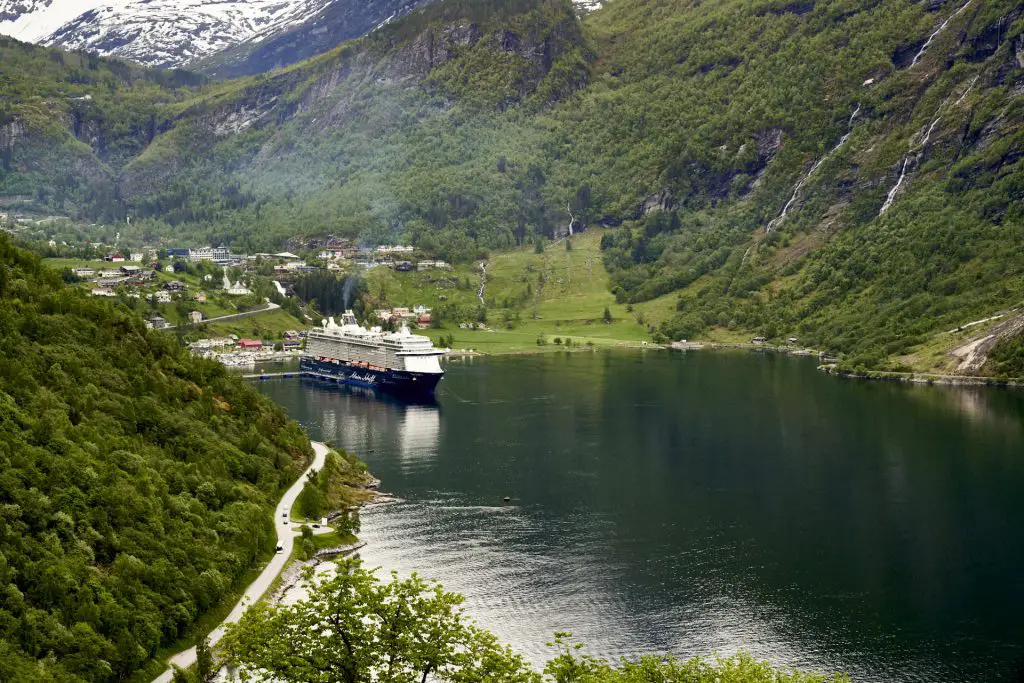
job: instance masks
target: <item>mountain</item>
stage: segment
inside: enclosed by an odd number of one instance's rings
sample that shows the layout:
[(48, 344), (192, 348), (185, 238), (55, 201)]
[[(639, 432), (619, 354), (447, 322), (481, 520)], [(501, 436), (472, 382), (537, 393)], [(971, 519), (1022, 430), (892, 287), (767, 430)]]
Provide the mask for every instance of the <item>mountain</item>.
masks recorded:
[[(255, 43), (303, 26), (307, 37), (314, 36), (332, 47), (349, 38), (356, 37), (417, 4), (415, 0), (400, 2), (384, 0), (366, 3), (346, 0), (249, 0), (242, 2), (227, 0), (84, 0), (0, 0), (0, 32), (22, 40), (73, 50), (86, 50), (109, 56), (116, 56), (154, 67), (179, 67), (246, 42)], [(335, 15), (342, 16), (344, 29), (332, 43), (332, 20)], [(323, 14), (324, 10), (332, 7), (333, 13)]]
[(0, 576), (0, 679), (7, 681), (104, 681), (151, 678), (138, 672), (162, 649), (189, 635), (199, 616), (231, 597), (253, 566), (273, 552), (275, 537), (272, 517), (276, 500), (312, 457), (308, 439), (281, 409), (215, 363), (192, 358), (171, 335), (147, 331), (140, 316), (63, 284), (59, 275), (0, 235)]
[(249, 0), (243, 3), (224, 0), (119, 0), (112, 2), (69, 0), (38, 0), (31, 2), (4, 0), (0, 5), (0, 32), (25, 40), (75, 50), (79, 49), (120, 57), (151, 66), (167, 67), (180, 66), (256, 37), (270, 35), (299, 24), (314, 16), (333, 0)]
[(262, 33), (211, 55), (190, 65), (190, 67), (218, 78), (233, 78), (272, 71), (327, 51), (346, 41), (365, 35), (382, 25), (397, 20), (419, 7), (429, 4), (432, 0), (335, 0), (303, 22), (268, 33)]
[[(0, 193), (18, 196), (41, 211), (62, 210), (87, 220), (121, 220), (130, 213), (137, 239), (225, 240), (254, 247), (317, 233), (347, 234), (368, 242), (408, 239), (447, 258), (463, 260), (563, 233), (571, 222), (604, 228), (604, 259), (620, 302), (657, 304), (656, 333), (668, 337), (798, 336), (805, 344), (840, 353), (854, 366), (889, 367), (912, 363), (934, 334), (1015, 306), (1024, 296), (1024, 266), (1016, 255), (1023, 240), (1024, 28), (1019, 4), (1009, 0), (911, 3), (900, 0), (739, 1), (617, 0), (581, 17), (568, 1), (439, 0), (355, 41), (273, 73), (202, 86), (125, 84), (133, 100), (66, 78), (62, 91), (94, 97), (89, 104), (43, 98), (46, 108), (20, 97), (0, 103), (0, 149), (7, 159)], [(90, 189), (71, 185), (65, 173), (71, 162), (89, 170)], [(97, 127), (91, 137), (65, 123), (83, 115)], [(149, 128), (111, 123), (153, 121)]]
[(330, 0), (248, 0), (244, 2), (200, 0), (136, 0), (118, 5), (103, 5), (85, 12), (55, 30), (42, 40), (44, 44), (66, 48), (93, 51), (105, 55), (113, 55), (150, 66), (161, 67), (183, 66), (197, 59), (214, 53), (255, 37), (270, 35), (302, 23), (319, 12)]
[[(326, 51), (398, 19), (434, 0), (430, 0), (208, 0), (0, 0), (0, 33), (23, 41), (123, 58), (148, 66), (166, 68), (187, 66), (222, 79), (271, 71)], [(574, 0), (579, 12), (593, 11), (601, 6), (600, 0)]]

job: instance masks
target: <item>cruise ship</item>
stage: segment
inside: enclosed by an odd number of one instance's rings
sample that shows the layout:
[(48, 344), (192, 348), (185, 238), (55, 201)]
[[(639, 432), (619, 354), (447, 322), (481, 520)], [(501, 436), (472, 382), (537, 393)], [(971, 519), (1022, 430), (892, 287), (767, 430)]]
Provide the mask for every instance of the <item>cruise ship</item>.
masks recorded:
[(306, 349), (300, 361), (300, 371), (305, 375), (348, 384), (379, 389), (397, 394), (415, 397), (431, 397), (444, 374), (439, 362), (440, 357), (447, 354), (447, 350), (435, 348), (428, 337), (413, 334), (404, 326), (396, 333), (387, 333), (376, 327), (367, 329), (359, 325), (353, 312), (348, 309), (342, 316), (339, 326), (332, 317), (322, 323), (322, 328), (311, 330), (307, 336)]

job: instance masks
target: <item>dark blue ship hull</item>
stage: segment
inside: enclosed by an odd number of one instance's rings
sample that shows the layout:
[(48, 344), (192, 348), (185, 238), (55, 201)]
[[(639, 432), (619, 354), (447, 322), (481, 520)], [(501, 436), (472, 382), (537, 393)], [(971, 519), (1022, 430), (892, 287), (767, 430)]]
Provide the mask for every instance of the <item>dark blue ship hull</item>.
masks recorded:
[(428, 398), (433, 396), (437, 385), (444, 374), (434, 374), (418, 373), (394, 370), (381, 370), (360, 366), (352, 365), (340, 360), (329, 360), (303, 356), (300, 361), (300, 373), (305, 376), (388, 392), (396, 395), (414, 398)]

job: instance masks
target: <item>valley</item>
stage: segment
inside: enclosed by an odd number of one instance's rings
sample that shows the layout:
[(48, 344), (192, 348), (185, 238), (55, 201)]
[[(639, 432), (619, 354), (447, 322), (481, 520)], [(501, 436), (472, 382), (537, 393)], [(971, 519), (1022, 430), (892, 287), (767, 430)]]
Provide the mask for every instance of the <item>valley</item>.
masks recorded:
[[(1019, 659), (1021, 397), (1024, 375), (1024, 10), (1018, 0), (0, 0), (0, 681), (208, 681), (223, 662), (290, 680), (367, 680), (396, 666), (418, 679), (509, 683), (1000, 681)], [(497, 635), (457, 622), (464, 597), (398, 578), (379, 584), (354, 563), (315, 609), (262, 599), (253, 609), (235, 608), (268, 562), (269, 575), (358, 533), (366, 561), (402, 574), (420, 570), (464, 593), (467, 613)], [(370, 352), (339, 356), (330, 329), (311, 334), (313, 373), (263, 373), (247, 369), (258, 360), (295, 360), (310, 329), (352, 308), (359, 323), (395, 331), (405, 325), (452, 352), (442, 368), (425, 339), (347, 330)], [(379, 378), (416, 390), (417, 402), (374, 393)], [(230, 630), (212, 654), (203, 638), (234, 611)], [(360, 513), (355, 507), (380, 483), (396, 494)], [(422, 635), (420, 619), (430, 611), (448, 635)], [(317, 651), (335, 632), (362, 642)], [(575, 630), (596, 658), (577, 654), (565, 630)], [(826, 374), (902, 381), (837, 381)]]
[(6, 63), (46, 64), (31, 87), (49, 114), (24, 97), (2, 104), (0, 204), (23, 214), (61, 212), (79, 220), (122, 223), (126, 239), (150, 242), (173, 235), (198, 243), (222, 239), (245, 250), (278, 249), (298, 237), (334, 233), (368, 244), (406, 241), (453, 263), (471, 265), (486, 255), (531, 248), (539, 239), (558, 240), (572, 220), (605, 230), (600, 252), (616, 304), (677, 310), (657, 316), (657, 334), (667, 339), (710, 338), (725, 330), (741, 336), (796, 337), (857, 367), (891, 370), (910, 367), (933, 335), (1024, 301), (1024, 272), (1015, 246), (1021, 243), (1020, 158), (1024, 49), (1019, 8), (1011, 3), (864, 6), (844, 0), (797, 8), (772, 4), (696, 6), (621, 0), (580, 17), (569, 2), (466, 3), (448, 0), (413, 11), (356, 40), (275, 72), (211, 83), (64, 57), (64, 66), (42, 49), (6, 47)]

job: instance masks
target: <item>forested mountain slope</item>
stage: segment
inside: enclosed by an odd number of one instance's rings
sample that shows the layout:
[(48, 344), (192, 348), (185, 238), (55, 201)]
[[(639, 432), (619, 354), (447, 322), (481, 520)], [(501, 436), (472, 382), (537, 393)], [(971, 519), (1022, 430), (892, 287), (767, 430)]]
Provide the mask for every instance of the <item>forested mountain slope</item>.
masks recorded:
[(81, 53), (62, 52), (0, 37), (0, 213), (6, 206), (36, 206), (48, 212), (64, 213), (85, 219), (125, 214), (117, 187), (117, 170), (143, 152), (160, 132), (173, 124), (166, 106), (193, 92), (187, 88), (202, 83), (202, 77), (188, 72), (149, 70), (124, 62)]
[(58, 275), (0, 235), (0, 650), (0, 681), (124, 681), (160, 648), (177, 640), (204, 611), (217, 604), (260, 555), (274, 548), (272, 506), (282, 488), (294, 481), (311, 455), (308, 439), (282, 411), (215, 363), (192, 359), (170, 335), (146, 331), (139, 317), (62, 284)]
[(110, 159), (94, 146), (64, 145), (94, 156), (110, 176), (109, 194), (71, 190), (49, 160), (20, 153), (38, 135), (29, 131), (5, 152), (12, 159), (0, 187), (42, 186), (46, 210), (59, 195), (67, 212), (109, 221), (131, 215), (139, 237), (166, 235), (267, 247), (293, 235), (333, 232), (372, 242), (405, 238), (453, 260), (563, 232), (571, 220), (608, 227), (604, 254), (620, 301), (639, 302), (681, 291), (678, 313), (662, 327), (667, 335), (692, 337), (712, 327), (797, 335), (810, 344), (846, 353), (870, 366), (905, 352), (928, 333), (1016, 303), (1024, 294), (1020, 261), (1024, 79), (1024, 21), (1014, 0), (922, 3), (905, 0), (727, 1), (618, 0), (579, 20), (568, 0), (440, 1), (356, 42), (271, 75), (203, 86), (188, 96), (167, 92), (153, 141), (133, 159)]

